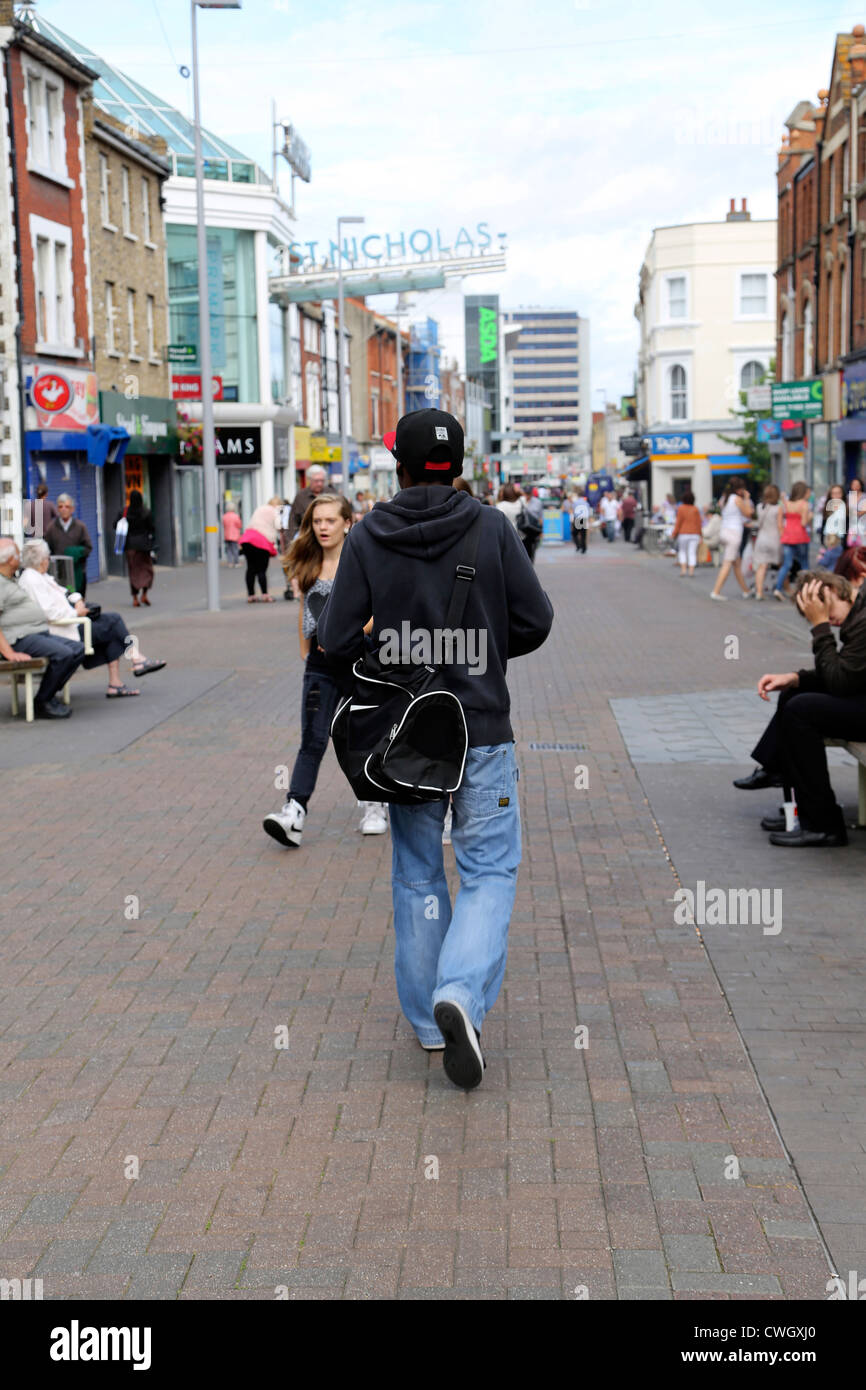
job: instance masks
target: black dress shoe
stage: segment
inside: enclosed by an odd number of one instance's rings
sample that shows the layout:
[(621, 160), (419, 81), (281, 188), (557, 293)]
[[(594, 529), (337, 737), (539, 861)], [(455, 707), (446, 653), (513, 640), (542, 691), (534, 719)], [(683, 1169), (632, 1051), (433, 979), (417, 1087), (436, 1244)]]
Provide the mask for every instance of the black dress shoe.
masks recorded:
[(843, 847), (847, 845), (848, 839), (846, 830), (842, 827), (838, 832), (819, 832), (800, 829), (795, 831), (775, 833), (770, 834), (770, 843), (782, 847)]
[(784, 814), (777, 816), (770, 816), (764, 817), (761, 821), (761, 827), (764, 831), (773, 832), (785, 831), (786, 827), (786, 819)]
[(745, 790), (756, 790), (782, 786), (783, 782), (780, 776), (766, 772), (762, 767), (757, 767), (749, 776), (733, 780), (734, 787)]
[(34, 703), (34, 713), (37, 718), (52, 719), (64, 719), (69, 717), (72, 712), (71, 707), (67, 706), (56, 700), (53, 699), (49, 701), (41, 703)]

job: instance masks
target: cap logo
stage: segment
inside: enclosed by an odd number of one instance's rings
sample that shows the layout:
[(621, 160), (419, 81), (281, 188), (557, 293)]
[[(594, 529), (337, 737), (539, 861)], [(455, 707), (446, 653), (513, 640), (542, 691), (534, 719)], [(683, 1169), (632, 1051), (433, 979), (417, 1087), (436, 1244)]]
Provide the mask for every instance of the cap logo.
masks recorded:
[(435, 429), (435, 436), (438, 442), (440, 440), (448, 442), (448, 434), (447, 427), (437, 426)]

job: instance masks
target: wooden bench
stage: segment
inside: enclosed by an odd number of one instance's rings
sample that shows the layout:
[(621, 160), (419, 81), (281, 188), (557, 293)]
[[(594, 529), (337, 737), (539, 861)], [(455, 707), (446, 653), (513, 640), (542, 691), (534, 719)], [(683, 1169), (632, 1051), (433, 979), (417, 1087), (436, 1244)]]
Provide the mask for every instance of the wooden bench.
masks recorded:
[(858, 813), (857, 824), (858, 828), (866, 828), (866, 742), (849, 742), (844, 740), (827, 738), (825, 742), (825, 746), (841, 747), (851, 755), (858, 763)]
[(42, 675), (49, 663), (46, 658), (29, 658), (25, 661), (15, 662), (0, 660), (0, 676), (7, 676), (11, 679), (12, 693), (12, 714), (17, 717), (19, 710), (18, 682), (23, 679), (25, 687), (25, 716), (27, 722), (34, 722), (34, 694), (33, 679), (34, 675)]

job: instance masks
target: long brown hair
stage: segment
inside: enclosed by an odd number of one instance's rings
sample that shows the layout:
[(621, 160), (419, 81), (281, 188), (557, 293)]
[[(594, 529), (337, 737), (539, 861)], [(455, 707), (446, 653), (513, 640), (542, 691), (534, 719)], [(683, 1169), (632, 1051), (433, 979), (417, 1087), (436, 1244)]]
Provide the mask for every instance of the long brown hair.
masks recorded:
[(296, 579), (302, 594), (306, 594), (312, 587), (321, 572), (324, 558), (324, 553), (313, 529), (313, 520), (316, 507), (325, 503), (338, 504), (341, 518), (351, 526), (353, 518), (351, 505), (345, 497), (332, 494), (321, 494), (311, 500), (305, 512), (298, 532), (289, 550), (289, 576)]

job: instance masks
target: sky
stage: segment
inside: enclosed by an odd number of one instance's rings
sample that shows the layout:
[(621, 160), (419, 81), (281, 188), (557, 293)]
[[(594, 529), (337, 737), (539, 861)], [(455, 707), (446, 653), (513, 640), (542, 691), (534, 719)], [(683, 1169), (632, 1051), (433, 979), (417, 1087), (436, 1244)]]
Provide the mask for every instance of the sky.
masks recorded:
[[(465, 278), (465, 293), (499, 292), (503, 307), (538, 306), (573, 308), (590, 319), (593, 407), (631, 391), (638, 340), (634, 311), (640, 266), (654, 226), (723, 219), (731, 197), (746, 198), (753, 217), (774, 218), (776, 153), (788, 113), (828, 85), (835, 33), (849, 31), (864, 16), (824, 0), (726, 0), (647, 0), (602, 4), (592, 0), (377, 0), (316, 0), (243, 0), (243, 9), (198, 11), (203, 123), (271, 170), (271, 99), (280, 119), (292, 121), (312, 153), (312, 182), (295, 184), (298, 240), (330, 240), (338, 215), (364, 215), (366, 234), (440, 227), (444, 240), (482, 221), (507, 236), (507, 273)], [(190, 61), (189, 6), (182, 0), (112, 0), (109, 29), (104, 0), (37, 0), (39, 12), (191, 116), (192, 86), (177, 69)], [(414, 315), (439, 317), (446, 351), (463, 363), (460, 296), (442, 291), (416, 295)]]

